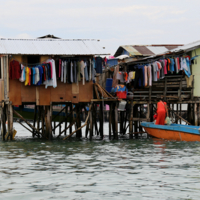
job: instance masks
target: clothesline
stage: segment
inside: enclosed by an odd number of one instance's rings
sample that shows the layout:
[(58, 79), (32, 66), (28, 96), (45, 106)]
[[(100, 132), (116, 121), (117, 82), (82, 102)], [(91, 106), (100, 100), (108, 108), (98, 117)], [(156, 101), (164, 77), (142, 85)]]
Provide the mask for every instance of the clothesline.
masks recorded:
[(179, 74), (180, 71), (184, 71), (187, 77), (187, 79), (192, 79), (190, 67), (191, 65), (191, 60), (190, 56), (189, 56), (184, 53), (185, 54), (180, 54), (183, 56), (177, 56), (179, 55), (173, 56), (173, 55), (165, 57), (161, 56), (157, 57), (157, 58), (145, 61), (134, 62), (134, 63), (128, 65), (127, 68), (122, 69), (122, 71), (119, 70), (119, 65), (116, 69), (114, 73), (113, 78), (114, 86), (117, 82), (115, 81), (118, 80), (122, 83), (126, 84), (130, 83), (134, 88), (139, 88), (148, 86), (152, 86), (152, 81), (157, 81), (164, 78), (166, 76), (164, 75), (173, 74)]
[[(175, 55), (174, 54), (164, 55), (154, 58), (147, 58), (143, 61), (139, 60), (140, 61), (133, 61), (129, 63), (125, 63), (126, 64), (129, 66), (129, 65), (138, 64), (143, 64), (152, 63), (159, 60), (160, 59), (170, 58), (173, 57), (182, 56), (186, 55), (184, 56), (188, 55), (184, 52), (185, 53), (179, 53)], [(124, 64), (124, 63), (122, 63), (122, 67)]]
[(70, 83), (74, 83), (78, 84), (82, 79), (83, 85), (85, 85), (85, 81), (95, 81), (95, 77), (96, 73), (94, 66), (96, 65), (95, 60), (91, 59), (55, 59), (57, 60), (52, 59), (48, 59), (41, 63), (34, 64), (34, 66), (26, 66), (25, 63), (20, 62), (16, 59), (12, 59), (10, 62), (9, 67), (9, 78), (12, 79), (19, 79), (19, 81), (24, 82), (25, 82), (25, 86), (31, 85), (35, 85), (37, 86), (43, 84), (44, 84), (46, 89), (49, 86), (57, 87), (57, 79), (58, 79), (62, 82), (72, 84)]

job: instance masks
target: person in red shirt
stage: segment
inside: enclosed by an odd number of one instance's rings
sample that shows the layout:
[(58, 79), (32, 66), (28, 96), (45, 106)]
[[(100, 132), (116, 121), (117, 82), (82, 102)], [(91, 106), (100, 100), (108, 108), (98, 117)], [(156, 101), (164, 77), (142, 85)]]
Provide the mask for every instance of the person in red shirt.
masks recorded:
[(168, 114), (167, 103), (162, 101), (162, 99), (160, 99), (160, 100), (157, 104), (157, 116), (156, 123), (154, 124), (159, 125), (163, 125), (165, 124), (166, 112), (168, 117)]

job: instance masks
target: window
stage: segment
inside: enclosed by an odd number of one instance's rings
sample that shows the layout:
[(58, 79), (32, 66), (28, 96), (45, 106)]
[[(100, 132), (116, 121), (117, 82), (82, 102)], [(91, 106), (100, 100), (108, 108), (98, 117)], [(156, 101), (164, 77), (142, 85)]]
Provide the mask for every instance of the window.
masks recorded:
[(27, 60), (28, 64), (33, 64), (40, 63), (40, 56), (36, 55), (29, 55), (31, 56), (27, 56)]

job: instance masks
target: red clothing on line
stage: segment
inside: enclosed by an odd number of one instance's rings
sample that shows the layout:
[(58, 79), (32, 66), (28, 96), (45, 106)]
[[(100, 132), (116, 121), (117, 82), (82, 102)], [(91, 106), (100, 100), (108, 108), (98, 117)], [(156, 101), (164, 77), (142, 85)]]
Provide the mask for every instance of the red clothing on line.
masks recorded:
[(20, 65), (18, 61), (14, 60), (13, 59), (10, 63), (9, 70), (9, 78), (12, 79), (19, 79), (21, 76), (20, 69), (21, 71), (20, 66)]

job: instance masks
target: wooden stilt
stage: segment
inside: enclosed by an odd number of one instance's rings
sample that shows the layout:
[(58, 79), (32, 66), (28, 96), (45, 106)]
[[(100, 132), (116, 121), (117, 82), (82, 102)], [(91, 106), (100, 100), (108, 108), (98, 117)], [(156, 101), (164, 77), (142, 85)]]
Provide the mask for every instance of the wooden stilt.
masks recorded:
[(6, 129), (6, 122), (5, 109), (5, 105), (3, 105), (1, 115), (2, 131), (2, 140), (5, 141)]
[(54, 119), (53, 124), (54, 122), (53, 129), (53, 133), (55, 136), (55, 131), (56, 121)]
[(45, 111), (44, 106), (41, 106), (41, 110), (42, 114), (41, 112), (42, 124), (42, 137), (45, 137)]
[[(35, 127), (36, 123), (37, 111), (37, 105), (35, 105), (34, 112), (33, 126)], [(32, 129), (32, 137), (35, 137), (35, 131), (36, 130)]]
[[(76, 111), (77, 124), (77, 128), (76, 129), (80, 127), (81, 127), (81, 123), (80, 114), (82, 111), (81, 112), (82, 109), (80, 105), (78, 104), (76, 104), (76, 108), (77, 106)], [(76, 133), (76, 137), (81, 138), (82, 136), (82, 132), (80, 128)]]
[(90, 122), (88, 120), (86, 127), (85, 134), (85, 138), (87, 138), (89, 129)]
[(99, 135), (99, 131), (97, 123), (97, 106), (98, 105), (94, 104), (94, 109), (91, 111), (94, 112), (94, 118), (95, 130), (97, 134), (98, 135)]
[[(134, 117), (138, 117), (138, 112), (139, 114), (138, 110), (138, 106), (137, 103), (134, 107)], [(139, 132), (138, 127), (138, 121), (134, 121), (134, 132)], [(138, 139), (138, 134), (135, 134), (135, 138)]]
[[(90, 137), (89, 135), (90, 140), (92, 140), (93, 132), (93, 121), (92, 116), (92, 112), (93, 111), (89, 112), (89, 115), (88, 113), (90, 120)], [(91, 109), (93, 107), (92, 104), (94, 103), (91, 103)]]
[[(70, 120), (69, 120), (71, 125), (72, 122), (74, 117), (73, 109), (74, 111), (73, 106), (73, 104), (72, 104), (68, 107), (70, 107), (70, 113), (72, 113), (72, 116), (70, 116)], [(71, 126), (69, 130), (70, 134), (72, 133), (72, 128)]]
[[(171, 119), (174, 121), (173, 117), (174, 115), (172, 113)], [(174, 110), (174, 104), (172, 104), (172, 110)], [(168, 110), (168, 112), (169, 112), (169, 111)]]
[(46, 138), (47, 136), (50, 141), (52, 139), (52, 135), (51, 122), (50, 107), (51, 106), (45, 106), (46, 116), (45, 117), (46, 131)]
[(127, 119), (127, 112), (124, 112), (124, 117), (123, 130), (123, 135), (127, 134), (126, 133), (127, 127), (126, 129)]
[[(37, 117), (37, 131), (41, 130), (40, 129), (40, 125), (41, 111), (41, 106), (37, 106), (37, 114), (38, 112)], [(39, 133), (38, 135), (38, 139), (40, 137)]]
[(111, 133), (112, 119), (112, 109), (113, 111), (112, 102), (109, 106), (109, 138), (111, 141)]
[[(176, 104), (176, 109), (178, 115), (178, 104)], [(176, 118), (175, 122), (177, 125), (178, 121), (178, 118)], [(170, 112), (171, 112), (171, 111), (170, 110)], [(171, 116), (171, 115), (170, 114), (170, 116)]]
[(116, 102), (115, 105), (115, 111), (114, 109), (115, 115), (115, 129), (116, 131), (115, 132), (114, 139), (118, 140), (118, 106)]
[[(92, 115), (90, 115), (91, 113), (91, 106), (92, 108), (91, 104), (89, 110), (88, 115), (84, 124), (76, 130), (74, 131), (69, 135), (62, 140), (65, 140), (70, 137), (76, 132), (80, 129), (87, 125), (87, 122), (90, 116), (92, 120)], [(92, 131), (93, 131), (93, 130), (92, 129)], [(91, 134), (90, 133), (90, 135), (91, 135)]]
[(101, 102), (100, 105), (100, 113), (99, 111), (100, 116), (99, 114), (100, 120), (100, 137), (103, 138), (103, 116), (104, 112), (103, 111), (103, 106)]
[(50, 128), (51, 136), (53, 139), (52, 128), (52, 122), (53, 116), (52, 118), (53, 114), (53, 104), (51, 102), (50, 107)]
[(131, 103), (130, 107), (130, 111), (129, 124), (129, 131), (130, 135), (129, 133), (129, 139), (133, 139), (133, 133), (132, 135), (133, 131), (133, 106), (134, 108), (133, 104), (133, 100), (131, 100), (130, 105)]
[(65, 109), (65, 119), (66, 117), (65, 122), (65, 130), (64, 134), (66, 137), (67, 132), (66, 127), (67, 129), (68, 118), (67, 120), (68, 110), (68, 106), (66, 104)]
[(7, 117), (8, 125), (8, 134), (6, 134), (7, 138), (4, 139), (7, 140), (12, 140), (13, 138), (13, 108), (11, 103), (9, 102), (6, 106)]
[(112, 104), (112, 130), (114, 138), (116, 133), (115, 134), (116, 130), (115, 127), (116, 129), (115, 124), (115, 116), (114, 118), (115, 114), (114, 107), (114, 103), (110, 103)]
[(198, 122), (197, 109), (197, 103), (195, 103), (194, 106), (194, 120), (195, 126), (198, 126)]

